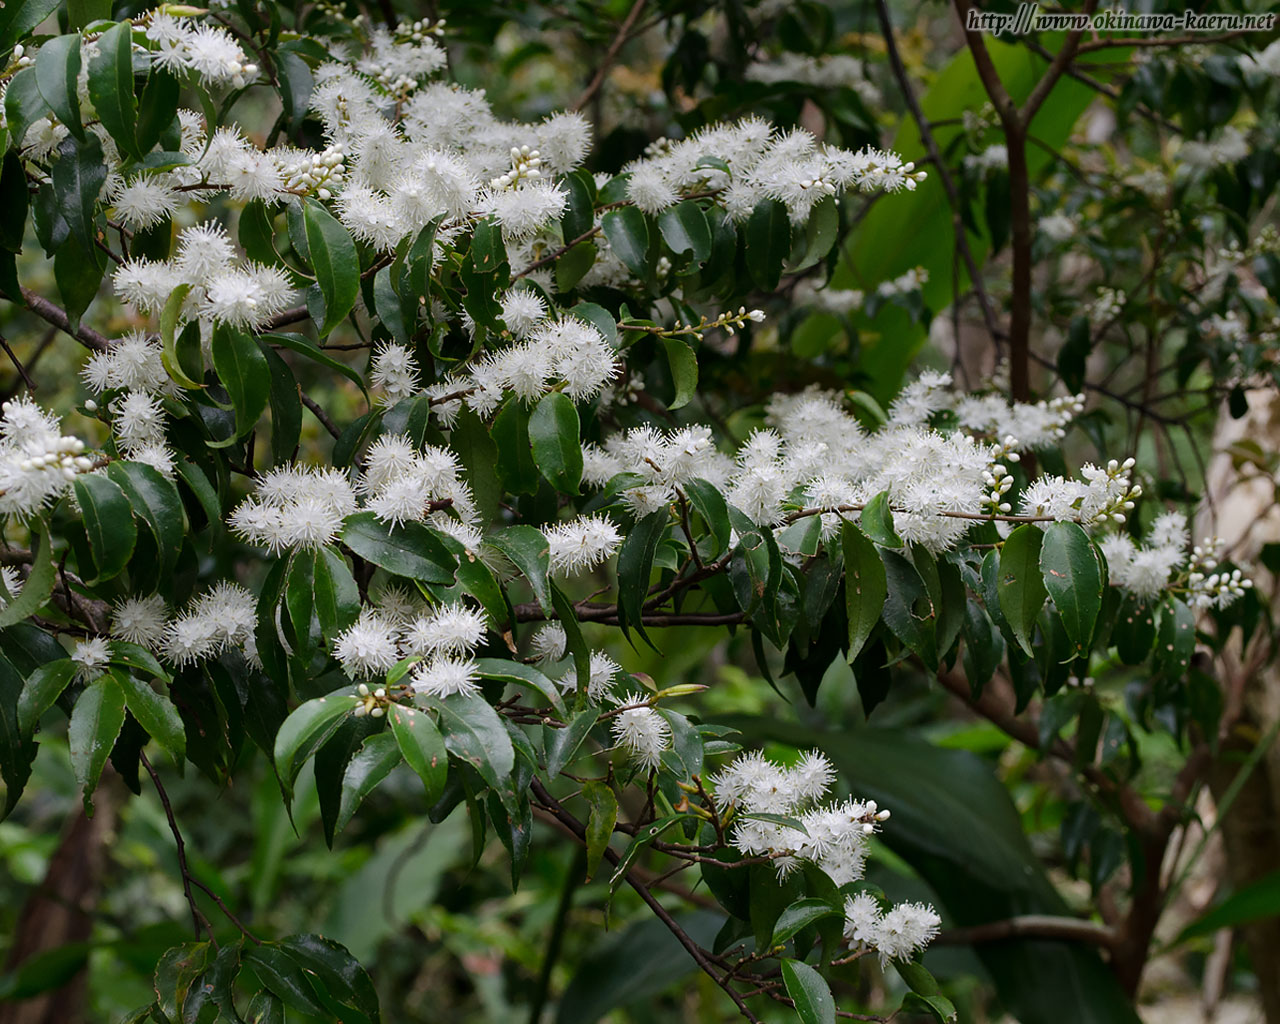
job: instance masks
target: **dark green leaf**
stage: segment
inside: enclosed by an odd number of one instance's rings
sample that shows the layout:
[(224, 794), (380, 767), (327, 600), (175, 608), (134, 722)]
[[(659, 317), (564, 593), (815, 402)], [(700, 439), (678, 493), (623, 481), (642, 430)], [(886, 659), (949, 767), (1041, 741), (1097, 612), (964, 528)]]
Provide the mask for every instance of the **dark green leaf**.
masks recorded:
[(647, 221), (643, 213), (632, 205), (605, 214), (602, 220), (602, 230), (615, 255), (642, 281), (649, 276), (649, 233)]
[(806, 897), (788, 906), (777, 919), (769, 945), (771, 948), (782, 945), (803, 929), (823, 919), (834, 916), (842, 917), (842, 912), (824, 899)]
[(82, 512), (84, 524), (97, 572), (91, 583), (113, 578), (126, 566), (133, 552), (137, 537), (137, 528), (129, 501), (120, 487), (107, 477), (99, 474), (84, 474), (74, 480), (74, 491)]
[(712, 238), (706, 216), (696, 201), (685, 200), (663, 211), (658, 218), (658, 226), (664, 240), (673, 253), (691, 253), (695, 263), (702, 264), (710, 255)]
[(718, 557), (727, 547), (731, 534), (731, 526), (729, 521), (727, 504), (720, 490), (701, 478), (693, 478), (682, 485), (685, 495), (711, 531), (716, 543), (714, 550), (708, 554), (712, 557)]
[(172, 571), (182, 547), (185, 531), (185, 517), (180, 497), (174, 484), (149, 465), (122, 460), (111, 463), (107, 468), (107, 474), (124, 492), (138, 517), (146, 523), (156, 542), (162, 579)]
[(273, 758), (286, 795), (291, 795), (293, 782), (304, 764), (333, 733), (343, 718), (353, 712), (360, 702), (347, 686), (336, 692), (305, 702), (292, 712), (280, 727), (275, 740)]
[(772, 199), (762, 199), (754, 208), (745, 228), (745, 249), (747, 268), (753, 282), (763, 291), (771, 292), (778, 286), (784, 262), (790, 253), (791, 229), (786, 207), (780, 202)]
[(42, 96), (59, 121), (68, 129), (73, 137), (82, 143), (87, 140), (81, 118), (77, 82), (81, 66), (81, 38), (79, 33), (50, 37), (41, 44), (35, 60), (36, 81)]
[(421, 523), (409, 522), (395, 528), (379, 520), (372, 512), (361, 512), (348, 517), (343, 533), (343, 542), (357, 555), (395, 574), (428, 583), (448, 584), (453, 582), (456, 566), (453, 557), (432, 531)]
[(291, 461), (299, 443), (302, 423), (302, 408), (299, 384), (287, 363), (267, 344), (258, 341), (259, 350), (266, 360), (270, 376), (269, 400), (271, 411), (271, 452), (274, 463), (279, 467)]
[(559, 491), (570, 494), (578, 493), (582, 475), (583, 461), (578, 414), (571, 400), (560, 392), (552, 392), (540, 400), (529, 417), (528, 428), (534, 462), (544, 477)]
[(1127, 592), (1121, 602), (1111, 634), (1111, 638), (1121, 659), (1125, 664), (1134, 665), (1142, 663), (1150, 655), (1156, 634), (1152, 605), (1149, 599)]
[(115, 679), (107, 674), (86, 687), (77, 700), (71, 716), (68, 737), (71, 759), (77, 784), (83, 788), (83, 802), (86, 815), (93, 816), (92, 796), (108, 757), (124, 723), (125, 695)]
[(509, 558), (527, 579), (541, 608), (547, 615), (552, 612), (551, 596), (548, 582), (549, 560), (549, 544), (545, 535), (534, 527), (523, 525), (516, 525), (489, 536), (487, 542)]
[(325, 304), (324, 322), (317, 328), (321, 337), (327, 336), (351, 311), (359, 295), (360, 267), (355, 245), (346, 229), (317, 203), (309, 202), (304, 207), (305, 233), (312, 267), (315, 272)]
[(540, 696), (559, 712), (563, 713), (564, 709), (563, 701), (558, 688), (547, 676), (532, 666), (514, 661), (491, 658), (481, 658), (476, 660), (477, 670), (481, 678), (499, 680), (526, 690), (531, 690)]
[(75, 239), (86, 248), (94, 248), (96, 206), (99, 194), (106, 179), (106, 172), (101, 145), (96, 136), (90, 134), (85, 142), (79, 143), (73, 138), (65, 139), (59, 147), (59, 156), (51, 171), (51, 177), (60, 212)]
[(1242, 887), (1187, 926), (1178, 937), (1177, 943), (1199, 936), (1212, 934), (1224, 928), (1233, 928), (1280, 915), (1280, 870), (1270, 873)]
[[(136, 133), (137, 152), (149, 155), (176, 117), (180, 93), (180, 84), (173, 75), (153, 65), (150, 70), (138, 106)], [(163, 161), (188, 159), (180, 152), (170, 152), (164, 155), (156, 154)], [(150, 156), (142, 162), (141, 166), (155, 166), (148, 163)], [(181, 166), (179, 162), (171, 166)]]
[(342, 832), (361, 803), (368, 795), (403, 759), (396, 736), (387, 730), (367, 737), (360, 750), (350, 759), (343, 776), (339, 806), (334, 830)]
[(20, 252), (23, 244), (29, 207), (29, 196), (26, 177), (21, 159), (16, 149), (10, 148), (4, 155), (3, 168), (0, 172), (0, 247), (12, 253)]
[[(12, 144), (16, 147), (21, 145), (31, 124), (52, 112), (41, 94), (35, 67), (19, 69), (10, 81), (4, 97), (5, 117), (10, 133)], [(0, 9), (0, 20), (12, 8), (13, 4)], [(5, 46), (6, 51), (11, 47)]]
[(97, 51), (89, 60), (88, 91), (99, 119), (111, 136), (122, 154), (139, 160), (143, 154), (137, 138), (132, 59), (132, 25), (128, 22), (120, 22), (98, 37)]
[[(5, 796), (3, 806), (0, 810), (0, 819), (6, 817), (18, 802), (31, 771), (37, 748), (30, 738), (38, 715), (24, 715), (23, 701), (28, 699), (20, 673), (7, 658), (0, 658), (0, 779), (4, 784)], [(42, 692), (50, 689), (51, 685), (41, 685)], [(31, 721), (30, 727), (23, 725), (28, 717)], [(48, 696), (50, 701), (57, 698), (55, 693)]]
[(1084, 655), (1089, 649), (1101, 604), (1104, 581), (1094, 547), (1088, 536), (1078, 524), (1069, 522), (1054, 522), (1045, 529), (1039, 557), (1039, 562), (1044, 584), (1057, 609), (1068, 637), (1074, 642), (1077, 654)]
[(850, 521), (844, 520), (841, 525), (841, 540), (845, 570), (845, 603), (848, 626), (847, 659), (850, 663), (857, 657), (882, 615), (887, 594), (887, 585), (884, 565), (874, 544)]
[(68, 658), (63, 658), (40, 665), (26, 680), (16, 704), (17, 725), (21, 734), (26, 737), (32, 736), (43, 713), (53, 705), (75, 676), (77, 664)]
[(1029, 656), (1032, 652), (1031, 640), (1034, 628), (1048, 592), (1045, 587), (1039, 561), (1043, 535), (1040, 529), (1032, 524), (1024, 524), (1013, 531), (1004, 543), (1000, 555), (998, 575), (998, 599), (1004, 618), (1021, 646)]
[(642, 620), (642, 609), (647, 593), (655, 556), (659, 545), (670, 521), (669, 512), (665, 506), (637, 522), (625, 538), (618, 553), (618, 621), (625, 637), (633, 627), (641, 638), (647, 640)]
[(123, 693), (127, 708), (143, 729), (167, 751), (180, 772), (185, 762), (186, 740), (184, 725), (176, 708), (167, 696), (159, 694), (147, 684), (126, 673), (117, 673), (113, 676)]
[(813, 968), (798, 960), (784, 958), (781, 962), (782, 976), (788, 995), (794, 1002), (797, 1013), (803, 1024), (836, 1024), (835, 1004), (826, 980)]
[(423, 781), (429, 803), (434, 803), (443, 792), (448, 770), (448, 757), (444, 740), (435, 724), (427, 714), (397, 703), (388, 709), (388, 716), (395, 741), (405, 762)]
[(53, 557), (52, 542), (47, 525), (39, 523), (40, 531), (37, 535), (33, 522), (32, 547), (34, 551), (31, 570), (17, 597), (11, 597), (0, 610), (0, 627), (12, 626), (28, 618), (45, 605), (53, 591), (56, 573)]
[(1177, 597), (1169, 596), (1162, 605), (1158, 632), (1157, 659), (1166, 674), (1173, 680), (1180, 680), (1185, 674), (1195, 647), (1195, 626), (1194, 615), (1185, 603)]
[(686, 405), (696, 395), (698, 382), (698, 364), (696, 355), (687, 343), (680, 339), (665, 337), (661, 339), (675, 387), (675, 395), (667, 407), (671, 410), (676, 410)]
[[(914, 961), (893, 960), (894, 965), (900, 975), (911, 989), (908, 1000), (917, 1001), (937, 1020), (943, 1023), (956, 1020), (957, 1015), (954, 1005), (942, 994), (937, 982), (929, 971), (922, 965)], [(909, 1006), (906, 1001), (903, 1006)]]
[(557, 729), (549, 727), (545, 728), (546, 769), (548, 778), (555, 779), (573, 760), (574, 756), (598, 720), (599, 712), (596, 708), (589, 708), (574, 715), (564, 728)]
[(440, 724), (449, 753), (475, 768), (485, 782), (501, 796), (510, 795), (510, 777), (515, 765), (512, 743), (499, 715), (486, 701), (477, 696), (456, 694), (430, 702), (440, 713)]
[(214, 328), (211, 349), (214, 368), (231, 398), (236, 417), (236, 439), (243, 438), (254, 429), (268, 402), (271, 392), (271, 372), (266, 358), (255, 340), (247, 334), (227, 324), (219, 324)]
[(902, 546), (902, 541), (895, 532), (892, 513), (889, 504), (888, 491), (877, 493), (863, 508), (860, 518), (861, 531), (873, 541), (883, 547), (897, 548)]

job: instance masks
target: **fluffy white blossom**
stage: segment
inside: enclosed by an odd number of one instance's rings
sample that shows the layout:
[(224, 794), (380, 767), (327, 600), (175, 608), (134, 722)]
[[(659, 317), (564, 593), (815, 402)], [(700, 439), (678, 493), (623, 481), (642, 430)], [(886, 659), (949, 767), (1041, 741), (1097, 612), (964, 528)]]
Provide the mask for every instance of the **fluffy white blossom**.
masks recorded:
[(349, 676), (355, 679), (367, 678), (386, 672), (400, 660), (398, 645), (398, 630), (393, 621), (370, 609), (365, 609), (351, 626), (338, 635), (333, 644), (333, 653)]
[(101, 637), (91, 637), (84, 640), (77, 641), (70, 656), (71, 660), (76, 664), (76, 678), (83, 682), (91, 682), (102, 674), (111, 657), (110, 647), (106, 639)]
[(670, 747), (671, 727), (664, 717), (651, 707), (643, 706), (645, 699), (640, 693), (630, 693), (619, 700), (619, 706), (625, 709), (618, 712), (612, 719), (611, 728), (615, 743), (626, 751), (630, 758), (646, 769), (654, 769), (660, 764), (662, 751)]
[(117, 603), (112, 609), (111, 634), (114, 638), (140, 645), (156, 652), (163, 638), (168, 614), (168, 608), (163, 598), (156, 593), (147, 597), (128, 597)]
[(549, 567), (552, 575), (573, 575), (599, 565), (617, 549), (621, 542), (621, 534), (611, 520), (598, 513), (542, 528), (549, 545)]
[(40, 511), (67, 491), (77, 475), (92, 471), (99, 463), (86, 454), (84, 442), (77, 438), (63, 435), (59, 420), (28, 397), (24, 396), (4, 402), (0, 411), (0, 514), (26, 517)]

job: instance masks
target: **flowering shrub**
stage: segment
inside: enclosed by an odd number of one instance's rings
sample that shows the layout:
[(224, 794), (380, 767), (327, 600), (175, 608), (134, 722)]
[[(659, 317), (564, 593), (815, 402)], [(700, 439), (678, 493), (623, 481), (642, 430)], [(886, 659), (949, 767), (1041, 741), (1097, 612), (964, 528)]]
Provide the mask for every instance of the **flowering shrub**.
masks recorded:
[[(357, 825), (363, 802), (398, 769), (417, 776), (416, 816), (468, 815), (479, 858), (489, 828), (506, 848), (514, 887), (529, 868), (535, 828), (585, 849), (571, 871), (630, 888), (747, 1019), (772, 1000), (810, 1021), (835, 1020), (829, 979), (849, 976), (868, 955), (901, 976), (909, 1008), (948, 1021), (956, 1010), (918, 959), (951, 912), (922, 898), (891, 899), (867, 874), (880, 843), (906, 842), (919, 818), (900, 820), (875, 776), (847, 775), (853, 755), (703, 707), (710, 669), (661, 687), (605, 635), (658, 650), (670, 629), (714, 626), (750, 637), (762, 674), (794, 674), (810, 703), (833, 664), (872, 712), (898, 670), (949, 679), (977, 707), (1001, 685), (1017, 696), (1001, 727), (1048, 756), (1074, 727), (1067, 758), (1104, 803), (1126, 790), (1117, 758), (1132, 730), (1090, 687), (1099, 666), (1135, 666), (1172, 694), (1177, 737), (1186, 738), (1198, 616), (1235, 614), (1253, 583), (1184, 513), (1148, 500), (1142, 447), (1068, 465), (1061, 448), (1070, 430), (1097, 427), (1077, 337), (1125, 315), (1130, 298), (1108, 285), (1071, 325), (1058, 386), (1032, 399), (1023, 335), (981, 381), (925, 369), (880, 399), (831, 373), (739, 403), (723, 366), (797, 316), (924, 319), (937, 278), (924, 265), (898, 266), (879, 280), (839, 281), (834, 273), (858, 203), (888, 217), (939, 174), (869, 140), (848, 146), (751, 113), (703, 126), (596, 172), (594, 124), (576, 110), (508, 122), (480, 91), (450, 80), (446, 21), (372, 21), (324, 3), (313, 14), (242, 5), (211, 11), (168, 5), (115, 21), (74, 18), (63, 34), (30, 34), (55, 5), (30, 2), (0, 26), (6, 77), (0, 290), (89, 349), (80, 374), (88, 397), (62, 417), (25, 395), (6, 401), (0, 421), (0, 506), (7, 523), (0, 630), (0, 757), (7, 815), (18, 808), (42, 737), (63, 728), (87, 813), (108, 763), (137, 791), (140, 765), (164, 794), (151, 746), (229, 787), (254, 746), (269, 760), (286, 807), (314, 777), (325, 841)], [(313, 933), (264, 941), (189, 869), (166, 795), (196, 939), (165, 954), (156, 975), (157, 1000), (132, 1020), (379, 1019), (379, 999), (349, 951)], [(853, 87), (859, 104), (881, 101), (852, 57), (788, 55), (747, 69), (755, 86)], [(975, 143), (941, 172), (991, 192), (1017, 170), (983, 114), (965, 124)], [(693, 938), (658, 884), (683, 869), (701, 878), (719, 933)], [(36, 243), (52, 261), (57, 303), (20, 285), (18, 251)], [(111, 337), (88, 325), (100, 292), (130, 326)], [(1190, 163), (1215, 167), (1244, 157), (1226, 133)], [(1228, 346), (1240, 321), (1204, 310), (1205, 334)], [(1070, 245), (1076, 222), (1042, 219), (1043, 245)], [(1187, 792), (1172, 793), (1149, 816), (1181, 817)], [(1016, 719), (1034, 697), (1039, 719)]]

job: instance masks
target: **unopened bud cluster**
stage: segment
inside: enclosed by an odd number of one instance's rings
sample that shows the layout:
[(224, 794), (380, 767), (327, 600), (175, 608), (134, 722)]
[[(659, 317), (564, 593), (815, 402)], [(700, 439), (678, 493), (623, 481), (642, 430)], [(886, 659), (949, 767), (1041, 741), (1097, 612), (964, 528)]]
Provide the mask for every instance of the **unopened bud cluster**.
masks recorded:
[(1114, 459), (1108, 461), (1105, 472), (1108, 481), (1119, 486), (1121, 496), (1105, 507), (1099, 519), (1109, 517), (1120, 525), (1126, 522), (1128, 513), (1135, 507), (1136, 500), (1143, 492), (1140, 484), (1129, 482), (1130, 472), (1137, 462), (1132, 456), (1121, 462)]
[[(747, 310), (745, 306), (740, 306), (738, 312), (727, 311), (720, 314), (718, 318), (705, 325), (709, 327), (723, 327), (729, 335), (735, 334), (736, 329), (744, 326), (747, 321), (761, 323), (767, 318), (763, 310), (757, 309)], [(699, 332), (698, 337), (703, 337)]]
[(1224, 607), (1253, 587), (1253, 581), (1245, 577), (1240, 569), (1218, 571), (1219, 558), (1224, 542), (1219, 537), (1206, 537), (1201, 543), (1193, 547), (1189, 574), (1187, 580), (1189, 603), (1196, 608)]
[(82, 454), (85, 450), (84, 442), (75, 437), (63, 436), (44, 453), (32, 456), (19, 462), (19, 469), (28, 472), (53, 471), (58, 472), (69, 481), (81, 474), (93, 470), (98, 465), (94, 460)]
[(386, 705), (389, 701), (385, 688), (381, 687), (371, 690), (367, 684), (361, 683), (356, 688), (357, 694), (362, 700), (353, 713), (355, 717), (367, 716), (378, 719), (386, 714)]
[(540, 165), (542, 161), (538, 149), (531, 149), (527, 144), (519, 147), (511, 147), (510, 154), (512, 165), (511, 170), (490, 180), (490, 186), (496, 190), (514, 187), (522, 180), (534, 180), (541, 177)]
[(1012, 512), (1012, 504), (1004, 500), (1005, 496), (1014, 484), (1014, 480), (1002, 463), (994, 463), (989, 471), (983, 474), (984, 481), (990, 489), (986, 502), (995, 514), (1008, 514)]
[(446, 23), (446, 19), (431, 22), (425, 19), (420, 19), (410, 23), (402, 22), (397, 25), (396, 32), (397, 42), (411, 41), (417, 43), (430, 39), (443, 37)]
[(286, 186), (289, 190), (302, 195), (315, 194), (320, 200), (329, 200), (345, 181), (346, 171), (344, 147), (342, 143), (334, 143), (321, 152), (312, 156), (310, 164), (295, 172), (287, 181)]
[(12, 57), (12, 66), (19, 69), (33, 65), (34, 58), (26, 53), (23, 45), (20, 43), (13, 46)]

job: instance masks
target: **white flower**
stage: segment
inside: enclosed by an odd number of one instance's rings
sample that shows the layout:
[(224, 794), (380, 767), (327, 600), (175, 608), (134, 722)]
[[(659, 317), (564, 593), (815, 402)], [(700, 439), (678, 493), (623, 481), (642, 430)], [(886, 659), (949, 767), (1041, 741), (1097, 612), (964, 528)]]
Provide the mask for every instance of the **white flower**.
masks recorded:
[(884, 914), (875, 932), (873, 944), (880, 953), (882, 964), (892, 959), (907, 959), (926, 946), (936, 937), (940, 929), (941, 919), (932, 906), (916, 902), (904, 902), (895, 906)]
[(535, 656), (541, 661), (557, 661), (565, 657), (567, 641), (565, 631), (559, 623), (553, 622), (542, 625), (534, 635), (532, 643)]
[(76, 678), (83, 682), (90, 682), (99, 677), (110, 660), (111, 652), (107, 639), (100, 637), (92, 637), (76, 643), (70, 657), (76, 664)]
[(164, 599), (157, 594), (146, 597), (129, 597), (117, 603), (112, 610), (111, 634), (115, 638), (140, 645), (154, 651), (158, 649), (164, 635), (168, 610)]
[(370, 384), (384, 392), (386, 404), (390, 405), (415, 393), (418, 389), (419, 369), (415, 358), (407, 348), (395, 343), (386, 343), (375, 352), (370, 375)]
[(855, 945), (873, 945), (879, 934), (882, 917), (882, 913), (879, 901), (870, 892), (861, 892), (846, 899), (844, 904), (845, 922), (842, 930), (846, 940)]
[(502, 319), (515, 337), (519, 339), (526, 338), (541, 321), (545, 319), (547, 311), (546, 305), (542, 298), (533, 290), (525, 288), (510, 288), (501, 299)]
[(413, 688), (416, 692), (435, 697), (446, 697), (456, 694), (471, 695), (479, 691), (478, 682), (479, 674), (475, 661), (440, 656), (415, 667), (412, 677)]
[(399, 659), (395, 623), (375, 611), (365, 608), (355, 622), (334, 640), (333, 653), (350, 677), (357, 679), (371, 677), (385, 672), (394, 666)]
[[(614, 716), (611, 728), (615, 743), (625, 749), (630, 757), (646, 768), (653, 769), (659, 765), (662, 751), (669, 746), (671, 734), (670, 724), (659, 713), (648, 706), (628, 708)], [(621, 700), (620, 705), (644, 704), (645, 698), (637, 693), (631, 693)]]
[(542, 528), (549, 545), (549, 564), (552, 575), (572, 575), (597, 566), (611, 555), (621, 543), (621, 535), (615, 525), (605, 515), (595, 514)]
[(473, 651), (482, 640), (487, 627), (483, 613), (460, 604), (442, 606), (430, 613), (416, 617), (404, 627), (401, 636), (401, 644), (406, 655), (450, 654), (459, 655)]

